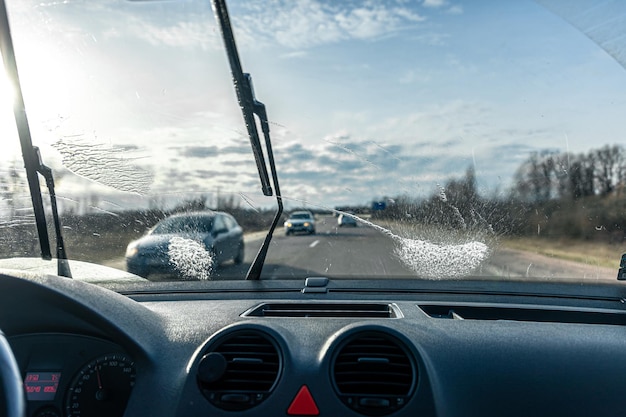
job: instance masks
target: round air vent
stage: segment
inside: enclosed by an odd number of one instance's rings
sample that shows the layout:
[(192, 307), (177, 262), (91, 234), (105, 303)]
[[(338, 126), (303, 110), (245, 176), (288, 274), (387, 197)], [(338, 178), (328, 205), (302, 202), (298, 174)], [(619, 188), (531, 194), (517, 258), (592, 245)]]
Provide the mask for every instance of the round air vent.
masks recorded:
[(335, 389), (342, 401), (349, 407), (358, 413), (370, 416), (381, 416), (389, 414), (398, 410), (406, 404), (413, 393), (417, 380), (417, 369), (412, 358), (403, 344), (393, 337), (387, 334), (379, 332), (369, 332), (360, 334), (349, 339), (343, 344), (339, 346), (332, 365), (332, 377)]
[(281, 359), (278, 348), (273, 339), (263, 332), (251, 330), (233, 332), (220, 340), (206, 351), (199, 362), (197, 380), (200, 388), (205, 397), (215, 406), (225, 410), (239, 411), (254, 407), (266, 399), (271, 393), (278, 380), (281, 370)]

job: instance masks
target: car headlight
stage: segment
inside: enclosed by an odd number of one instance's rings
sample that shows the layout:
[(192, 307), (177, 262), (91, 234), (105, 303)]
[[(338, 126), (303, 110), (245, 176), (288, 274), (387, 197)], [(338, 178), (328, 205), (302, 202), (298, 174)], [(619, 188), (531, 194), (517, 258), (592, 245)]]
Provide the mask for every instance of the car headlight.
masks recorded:
[(305, 227), (309, 227), (310, 225), (310, 223), (309, 222), (305, 222), (304, 225)]
[(137, 244), (133, 242), (131, 242), (127, 247), (125, 256), (128, 258), (132, 257), (136, 255), (138, 251)]
[(285, 227), (290, 227), (293, 225), (289, 222), (285, 222)]

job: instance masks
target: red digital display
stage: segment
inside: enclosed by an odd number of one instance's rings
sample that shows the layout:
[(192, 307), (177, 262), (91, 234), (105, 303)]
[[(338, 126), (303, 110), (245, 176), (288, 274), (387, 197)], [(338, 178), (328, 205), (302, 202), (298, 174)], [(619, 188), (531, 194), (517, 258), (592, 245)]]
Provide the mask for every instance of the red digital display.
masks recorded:
[(26, 395), (28, 401), (51, 401), (53, 400), (58, 389), (59, 381), (61, 376), (61, 372), (28, 372), (24, 379), (24, 384)]

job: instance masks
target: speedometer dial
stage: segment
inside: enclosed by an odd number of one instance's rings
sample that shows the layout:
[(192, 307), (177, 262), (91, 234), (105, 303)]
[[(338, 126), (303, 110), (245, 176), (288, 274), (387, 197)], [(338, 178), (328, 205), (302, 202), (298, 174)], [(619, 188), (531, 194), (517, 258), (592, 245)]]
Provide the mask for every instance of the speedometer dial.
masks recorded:
[(81, 368), (70, 385), (66, 401), (66, 417), (101, 417), (122, 417), (135, 381), (135, 371), (134, 362), (124, 354), (108, 354), (96, 358)]

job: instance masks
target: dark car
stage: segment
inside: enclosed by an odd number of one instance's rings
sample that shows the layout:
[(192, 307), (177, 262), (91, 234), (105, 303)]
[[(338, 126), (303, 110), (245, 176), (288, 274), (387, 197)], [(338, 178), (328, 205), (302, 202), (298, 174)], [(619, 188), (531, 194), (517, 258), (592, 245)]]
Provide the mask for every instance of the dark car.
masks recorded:
[(242, 229), (231, 215), (223, 212), (195, 212), (170, 216), (161, 221), (143, 237), (130, 243), (127, 248), (126, 255), (126, 263), (128, 271), (140, 276), (147, 277), (154, 274), (177, 275), (183, 278), (190, 275), (203, 277), (202, 271), (189, 271), (189, 268), (204, 269), (208, 275), (211, 269), (222, 263), (232, 259), (236, 265), (242, 263), (244, 258), (244, 245)]

